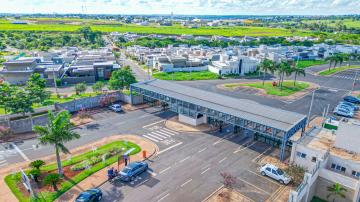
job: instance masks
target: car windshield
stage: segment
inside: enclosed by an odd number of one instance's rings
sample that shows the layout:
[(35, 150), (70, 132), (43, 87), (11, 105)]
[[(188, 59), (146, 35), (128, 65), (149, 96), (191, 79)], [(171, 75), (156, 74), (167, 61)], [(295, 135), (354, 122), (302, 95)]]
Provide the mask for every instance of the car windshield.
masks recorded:
[(277, 173), (280, 175), (283, 175), (284, 173), (281, 169), (277, 169)]
[(127, 167), (125, 167), (122, 171), (122, 172), (127, 173), (131, 171), (131, 168)]
[(88, 200), (90, 197), (90, 193), (86, 192), (82, 193), (81, 193), (76, 200), (76, 201), (80, 202)]

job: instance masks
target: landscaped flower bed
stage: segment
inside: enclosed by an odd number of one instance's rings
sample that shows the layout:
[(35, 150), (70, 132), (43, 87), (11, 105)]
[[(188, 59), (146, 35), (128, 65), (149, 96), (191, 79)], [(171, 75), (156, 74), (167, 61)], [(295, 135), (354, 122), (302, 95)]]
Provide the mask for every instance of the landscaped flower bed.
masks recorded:
[[(35, 183), (39, 190), (39, 201), (53, 201), (72, 187), (94, 173), (116, 162), (119, 155), (122, 155), (126, 151), (132, 148), (136, 148), (129, 155), (133, 155), (141, 151), (140, 147), (134, 143), (121, 141), (116, 141), (102, 146), (98, 148), (62, 161), (64, 173), (64, 178), (60, 180), (57, 184), (58, 191), (54, 191), (51, 185), (44, 185), (43, 181), (46, 176), (53, 173), (57, 173), (57, 167), (56, 163), (40, 167), (41, 173), (38, 177), (38, 182)], [(21, 175), (19, 171), (17, 173), (6, 176), (5, 181), (19, 201), (31, 201), (30, 196), (21, 182)], [(30, 170), (29, 169), (24, 172), (29, 174)], [(103, 158), (105, 158), (105, 162), (103, 162)]]

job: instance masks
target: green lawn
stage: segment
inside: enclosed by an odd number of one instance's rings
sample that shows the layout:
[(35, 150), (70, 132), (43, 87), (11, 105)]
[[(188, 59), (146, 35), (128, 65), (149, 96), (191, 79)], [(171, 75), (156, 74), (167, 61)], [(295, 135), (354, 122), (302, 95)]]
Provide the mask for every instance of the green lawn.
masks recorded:
[[(101, 162), (94, 165), (88, 170), (84, 170), (70, 179), (69, 181), (62, 181), (58, 192), (42, 192), (38, 195), (40, 196), (40, 201), (53, 201), (72, 187), (89, 176), (98, 171), (116, 162), (119, 155), (115, 155), (105, 160), (105, 163)], [(129, 155), (133, 155), (141, 151), (141, 148), (137, 145), (131, 142), (117, 141), (98, 147), (96, 151), (97, 152), (89, 151), (77, 156), (75, 156), (70, 159), (62, 161), (63, 166), (73, 165), (94, 156), (102, 155), (108, 152), (114, 148), (124, 148), (124, 151), (129, 150), (131, 147), (136, 149)], [(19, 201), (26, 202), (31, 201), (29, 197), (22, 194), (18, 187), (18, 183), (22, 180), (19, 172), (14, 175), (12, 174), (5, 177), (5, 181)], [(57, 167), (56, 164), (51, 164), (45, 166), (41, 168), (42, 172), (51, 171), (56, 171)], [(26, 173), (30, 170), (25, 170)], [(21, 183), (19, 186), (23, 186)]]
[(216, 74), (209, 71), (201, 71), (199, 72), (180, 72), (170, 73), (162, 72), (154, 73), (152, 76), (155, 78), (163, 80), (174, 80), (178, 81), (195, 80), (212, 80), (220, 78), (218, 77), (220, 76)]
[(302, 60), (298, 62), (298, 67), (301, 68), (305, 68), (313, 66), (318, 65), (326, 64), (327, 62), (323, 60)]
[(315, 196), (314, 196), (311, 201), (312, 202), (327, 202), (327, 201)]
[(350, 69), (355, 69), (360, 68), (360, 66), (344, 66), (340, 67), (332, 68), (330, 70), (328, 69), (320, 72), (319, 75), (323, 76), (327, 76), (332, 75), (336, 73)]
[(226, 84), (224, 86), (227, 88), (234, 89), (238, 87), (245, 86), (261, 89), (264, 89), (268, 95), (284, 96), (288, 96), (300, 91), (301, 91), (309, 87), (308, 83), (301, 82), (297, 82), (295, 87), (293, 81), (284, 81), (282, 89), (279, 87), (274, 87), (271, 82), (265, 82), (265, 85), (262, 84), (262, 82), (250, 83), (241, 84), (243, 83)]

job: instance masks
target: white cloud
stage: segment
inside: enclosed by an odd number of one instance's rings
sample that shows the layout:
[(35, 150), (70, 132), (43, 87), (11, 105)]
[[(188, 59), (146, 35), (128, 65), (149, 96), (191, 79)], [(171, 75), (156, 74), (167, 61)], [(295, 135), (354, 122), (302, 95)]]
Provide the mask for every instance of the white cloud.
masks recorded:
[(331, 14), (360, 14), (360, 0), (270, 0), (0, 0), (0, 12), (5, 13), (81, 13), (83, 12), (90, 13), (129, 14), (168, 14), (172, 12), (176, 14), (193, 14), (240, 15), (253, 14), (257, 15), (278, 14), (304, 14), (308, 15)]

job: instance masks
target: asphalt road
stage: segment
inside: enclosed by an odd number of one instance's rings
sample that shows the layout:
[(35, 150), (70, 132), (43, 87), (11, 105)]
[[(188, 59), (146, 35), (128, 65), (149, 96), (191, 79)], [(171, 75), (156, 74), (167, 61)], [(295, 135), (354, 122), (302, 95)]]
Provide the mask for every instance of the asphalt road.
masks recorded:
[[(119, 114), (113, 112), (108, 110), (94, 115), (94, 118), (99, 120), (80, 127), (74, 130), (81, 135), (81, 139), (74, 140), (66, 144), (67, 148), (71, 149), (94, 142), (103, 138), (104, 137), (113, 135), (128, 134), (143, 135), (148, 131), (142, 127), (142, 126), (155, 122), (163, 120), (174, 115), (172, 112), (162, 112), (160, 108), (151, 108), (144, 110), (140, 110)], [(8, 165), (14, 163), (33, 160), (53, 154), (54, 148), (50, 146), (40, 146), (36, 148), (38, 141), (35, 139), (32, 140), (20, 141), (12, 143), (13, 147), (12, 149), (7, 148), (9, 143), (4, 143), (0, 144), (0, 168)], [(173, 143), (166, 144), (159, 141), (159, 148), (161, 149), (169, 146)]]

